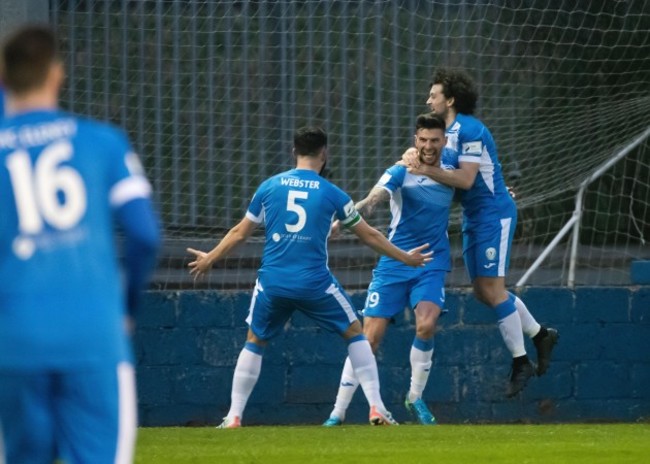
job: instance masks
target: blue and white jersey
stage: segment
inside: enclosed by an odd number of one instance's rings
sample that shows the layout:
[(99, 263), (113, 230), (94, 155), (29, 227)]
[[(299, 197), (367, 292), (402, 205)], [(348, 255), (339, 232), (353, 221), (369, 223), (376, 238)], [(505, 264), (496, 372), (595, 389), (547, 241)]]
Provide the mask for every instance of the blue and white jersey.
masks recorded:
[(5, 118), (0, 124), (0, 196), (2, 203), (0, 214), (0, 367), (55, 368), (75, 368), (129, 360), (131, 356), (125, 331), (125, 301), (113, 231), (118, 210), (132, 200), (149, 197), (150, 187), (125, 135), (110, 126), (58, 111), (35, 111)]
[(417, 276), (424, 269), (451, 271), (450, 247), (447, 231), (450, 208), (454, 193), (454, 189), (432, 180), (425, 176), (410, 174), (404, 166), (395, 165), (387, 169), (376, 185), (388, 191), (390, 195), (391, 222), (388, 231), (388, 239), (397, 247), (407, 251), (425, 243), (430, 245), (426, 251), (433, 251), (433, 259), (423, 268), (414, 268), (386, 256), (381, 256), (374, 273), (396, 273), (407, 279), (411, 276)]
[(347, 227), (357, 224), (361, 219), (350, 197), (339, 188), (311, 170), (293, 169), (271, 177), (263, 182), (256, 192), (245, 216), (251, 221), (265, 224), (265, 244), (261, 267), (259, 271), (259, 283), (267, 294), (296, 298), (312, 297), (325, 291), (332, 283), (334, 279), (328, 267), (327, 241), (333, 219), (338, 219)]
[(454, 151), (458, 158), (458, 162), (479, 163), (479, 169), (473, 186), (468, 190), (460, 190), (460, 195), (465, 221), (470, 223), (487, 221), (502, 217), (504, 210), (512, 210), (514, 203), (507, 190), (498, 158), (496, 145), (490, 131), (481, 121), (470, 115), (459, 114), (446, 132), (448, 138), (447, 147)]

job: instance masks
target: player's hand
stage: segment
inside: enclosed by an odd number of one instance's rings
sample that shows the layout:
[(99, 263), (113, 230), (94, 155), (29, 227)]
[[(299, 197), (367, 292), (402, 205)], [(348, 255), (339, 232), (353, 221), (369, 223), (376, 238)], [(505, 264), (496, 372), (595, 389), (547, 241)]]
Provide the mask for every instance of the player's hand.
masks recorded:
[(506, 186), (508, 192), (513, 200), (516, 198), (516, 193), (513, 187), (510, 186)]
[(211, 268), (213, 263), (208, 259), (208, 253), (198, 250), (192, 248), (188, 248), (185, 250), (189, 253), (194, 255), (195, 261), (190, 262), (188, 266), (190, 269), (190, 275), (194, 276), (194, 281), (201, 277), (208, 273)]
[(408, 253), (412, 259), (412, 263), (409, 263), (410, 266), (415, 267), (423, 267), (433, 259), (433, 251), (422, 253), (423, 250), (429, 248), (429, 244), (427, 243), (408, 251)]
[(418, 151), (415, 147), (411, 147), (405, 151), (402, 155), (402, 159), (395, 164), (406, 166), (411, 172), (411, 169), (417, 168), (421, 165), (420, 155)]
[(331, 225), (329, 239), (336, 238), (341, 235), (341, 224), (339, 220), (335, 220)]

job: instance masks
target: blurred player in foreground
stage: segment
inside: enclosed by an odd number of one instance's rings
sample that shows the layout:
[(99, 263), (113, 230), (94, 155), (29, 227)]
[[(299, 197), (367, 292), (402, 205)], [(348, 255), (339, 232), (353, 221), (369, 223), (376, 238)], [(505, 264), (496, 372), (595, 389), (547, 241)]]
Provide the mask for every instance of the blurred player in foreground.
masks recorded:
[[(422, 425), (435, 425), (436, 421), (422, 398), (432, 364), (436, 324), (444, 306), (445, 297), (444, 288), (445, 276), (451, 269), (450, 247), (447, 232), (450, 208), (454, 193), (454, 189), (423, 176), (409, 173), (405, 166), (395, 165), (387, 170), (366, 197), (355, 205), (357, 209), (365, 217), (370, 217), (378, 204), (390, 200), (391, 220), (387, 237), (393, 244), (401, 248), (410, 248), (424, 241), (430, 244), (433, 255), (432, 261), (420, 268), (410, 268), (389, 257), (381, 257), (373, 273), (373, 278), (370, 284), (364, 310), (363, 330), (375, 353), (383, 338), (391, 318), (409, 306), (415, 312), (416, 332), (410, 351), (411, 379), (410, 388), (405, 399), (405, 407)], [(426, 165), (439, 166), (446, 142), (444, 118), (432, 113), (417, 116), (414, 138), (421, 162)], [(346, 411), (359, 384), (347, 358), (343, 371), (334, 409), (323, 426), (339, 426), (345, 419)]]
[(216, 247), (208, 253), (187, 249), (197, 258), (189, 264), (191, 274), (198, 277), (208, 272), (215, 262), (226, 257), (235, 246), (247, 240), (257, 226), (265, 223), (265, 247), (247, 319), (249, 327), (246, 343), (239, 356), (234, 373), (230, 409), (219, 428), (235, 428), (240, 426), (245, 406), (260, 374), (263, 353), (268, 341), (282, 331), (285, 324), (295, 310), (301, 311), (327, 330), (340, 334), (346, 341), (351, 364), (362, 387), (370, 406), (369, 420), (372, 425), (392, 425), (397, 424), (385, 407), (381, 398), (376, 361), (350, 300), (327, 266), (327, 241), (334, 218), (353, 231), (364, 243), (380, 253), (385, 254), (410, 266), (420, 267), (431, 261), (431, 253), (422, 253), (427, 244), (406, 252), (394, 246), (378, 231), (367, 224), (359, 214), (349, 196), (320, 175), (327, 159), (327, 135), (321, 128), (305, 127), (297, 130), (294, 136), (294, 154), (296, 158), (296, 168), (271, 177), (259, 186), (243, 219), (229, 231)]
[[(460, 189), (463, 212), (463, 251), (466, 267), (473, 285), (474, 295), (480, 301), (495, 310), (501, 335), (513, 358), (511, 375), (505, 396), (512, 397), (522, 390), (533, 375), (543, 375), (549, 367), (552, 350), (558, 339), (558, 333), (555, 329), (543, 327), (535, 320), (521, 299), (506, 290), (505, 278), (509, 265), (512, 241), (517, 221), (517, 208), (505, 184), (497, 154), (496, 145), (488, 128), (473, 115), (479, 97), (473, 82), (463, 71), (440, 69), (433, 77), (427, 102), (433, 112), (445, 118), (447, 128), (448, 146), (457, 156), (458, 170), (448, 170), (422, 164), (419, 160), (416, 149), (411, 148), (402, 156), (412, 173), (423, 174), (438, 182)], [(533, 367), (526, 354), (522, 330), (533, 340), (537, 353), (537, 370)]]
[[(26, 26), (8, 38), (1, 52), (1, 74), (6, 93), (7, 115), (0, 125), (0, 196), (3, 210), (0, 214), (0, 422), (7, 463), (51, 463), (59, 459), (67, 463), (130, 463), (133, 459), (137, 421), (135, 380), (126, 313), (132, 315), (153, 268), (160, 241), (159, 224), (149, 199), (151, 189), (125, 135), (115, 128), (57, 110), (58, 96), (65, 76), (54, 33), (44, 26)], [(119, 268), (115, 225), (120, 226), (124, 239), (124, 275)]]

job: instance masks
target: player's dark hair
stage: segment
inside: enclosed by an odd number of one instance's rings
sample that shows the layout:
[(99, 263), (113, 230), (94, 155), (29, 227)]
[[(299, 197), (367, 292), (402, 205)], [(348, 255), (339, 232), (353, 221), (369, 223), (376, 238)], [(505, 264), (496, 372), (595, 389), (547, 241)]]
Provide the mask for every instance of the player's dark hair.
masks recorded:
[(415, 125), (416, 132), (421, 129), (440, 129), (444, 133), (446, 129), (446, 125), (445, 121), (443, 117), (432, 112), (431, 112), (418, 115), (416, 119), (416, 127)]
[(45, 82), (52, 64), (59, 59), (57, 38), (51, 28), (43, 25), (31, 25), (23, 27), (7, 38), (2, 49), (2, 53), (0, 65), (0, 73), (3, 84), (9, 91), (18, 94), (23, 94), (39, 87)]
[(323, 147), (327, 147), (327, 134), (321, 127), (308, 126), (306, 127), (302, 127), (297, 130), (294, 135), (294, 149), (296, 155), (307, 156), (315, 156), (319, 155)]
[(454, 98), (453, 108), (459, 113), (466, 114), (473, 114), (477, 104), (478, 94), (473, 81), (466, 73), (460, 70), (454, 69), (441, 68), (436, 71), (430, 86), (437, 84), (441, 85), (443, 94), (447, 99)]

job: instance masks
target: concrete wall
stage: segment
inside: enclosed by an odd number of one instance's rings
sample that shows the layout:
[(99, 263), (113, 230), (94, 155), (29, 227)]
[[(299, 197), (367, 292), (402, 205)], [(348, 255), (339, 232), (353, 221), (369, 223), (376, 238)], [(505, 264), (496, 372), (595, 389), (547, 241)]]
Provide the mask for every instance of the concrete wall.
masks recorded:
[[(634, 421), (650, 419), (650, 287), (580, 288), (574, 291), (558, 288), (529, 288), (521, 296), (539, 321), (558, 328), (561, 336), (551, 368), (545, 376), (533, 379), (521, 396), (505, 400), (503, 393), (510, 366), (510, 357), (500, 337), (491, 312), (463, 290), (447, 292), (449, 313), (441, 319), (441, 330), (436, 336), (435, 361), (424, 397), (441, 423), (516, 422)], [(141, 425), (152, 426), (216, 424), (228, 410), (233, 369), (245, 338), (249, 294), (205, 291), (148, 292), (135, 338)], [(328, 415), (334, 400), (346, 349), (338, 336), (322, 330), (301, 314), (296, 314), (288, 329), (267, 347), (259, 381), (250, 399), (244, 418), (245, 424), (320, 424)], [(399, 421), (408, 420), (402, 404), (410, 379), (408, 354), (414, 331), (412, 316), (406, 311), (389, 330), (378, 359), (384, 401)], [(348, 414), (348, 421), (361, 423), (367, 420), (367, 405), (359, 389)], [(352, 294), (357, 309), (362, 307), (365, 293)], [(534, 357), (534, 346), (528, 341), (527, 347)]]

